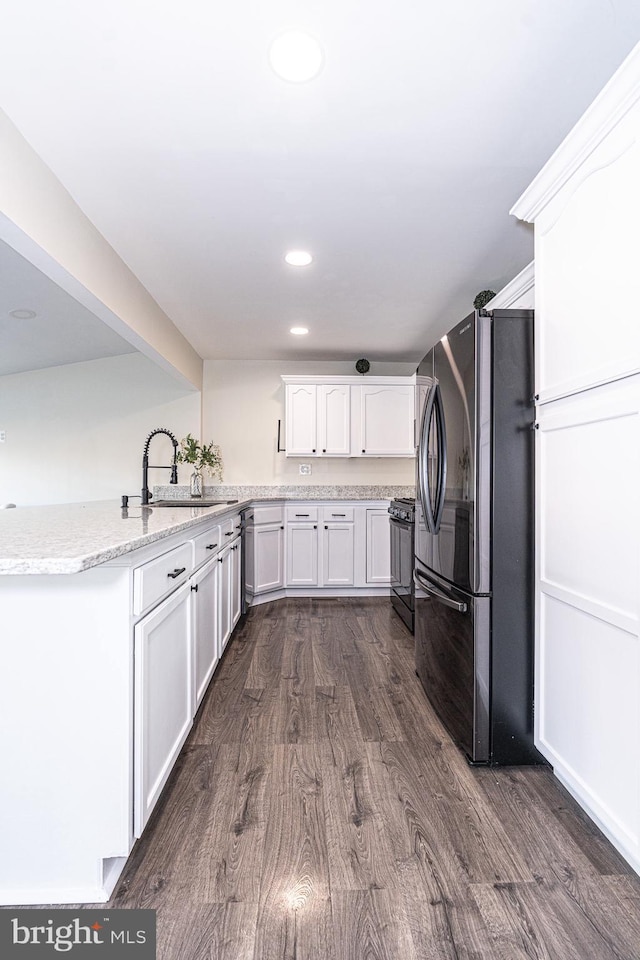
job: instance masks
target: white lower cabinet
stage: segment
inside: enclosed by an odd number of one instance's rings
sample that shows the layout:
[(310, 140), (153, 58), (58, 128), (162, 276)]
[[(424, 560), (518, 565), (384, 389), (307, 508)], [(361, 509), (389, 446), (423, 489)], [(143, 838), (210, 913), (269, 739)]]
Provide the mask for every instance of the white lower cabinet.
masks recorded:
[(282, 504), (263, 504), (254, 506), (247, 517), (245, 536), (245, 588), (248, 598), (282, 589), (284, 585), (284, 512)]
[(366, 509), (366, 584), (375, 584), (388, 585), (391, 581), (391, 529), (389, 513), (387, 509)]
[(194, 652), (194, 681), (195, 710), (199, 706), (218, 662), (220, 654), (219, 629), (218, 563), (215, 558), (206, 563), (191, 579), (193, 648)]
[[(238, 516), (215, 525), (192, 541), (196, 560), (214, 554), (191, 573), (188, 580), (134, 625), (134, 836), (140, 836), (169, 776), (218, 663), (241, 613), (241, 540), (238, 534)], [(167, 557), (168, 578), (178, 577), (171, 552)], [(233, 538), (223, 549), (216, 549), (226, 534)], [(159, 564), (154, 560), (139, 569), (139, 580), (146, 566)], [(180, 549), (186, 558), (186, 544)]]
[(252, 594), (260, 594), (283, 588), (284, 582), (284, 525), (280, 522), (256, 526), (251, 532), (252, 542), (247, 544), (247, 555), (253, 547), (254, 566), (250, 590)]
[(231, 558), (230, 589), (230, 607), (231, 631), (233, 631), (241, 615), (241, 542), (239, 539), (230, 546)]
[(322, 586), (354, 586), (354, 526), (353, 522), (337, 520), (332, 520), (323, 524), (322, 537)]
[(219, 643), (219, 656), (223, 653), (241, 613), (241, 543), (239, 539), (227, 545), (216, 560), (219, 565), (218, 576)]
[(318, 587), (318, 526), (316, 522), (309, 520), (288, 522), (286, 530), (287, 538), (286, 548), (287, 586), (293, 586)]
[(191, 727), (194, 713), (193, 704), (191, 622), (191, 588), (185, 583), (134, 627), (134, 729), (135, 733), (134, 756), (134, 835), (140, 837)]
[(334, 501), (323, 503), (303, 502), (286, 505), (286, 566), (285, 589), (291, 589), (293, 595), (301, 595), (304, 588), (311, 591), (334, 590), (334, 595), (349, 595), (349, 588), (355, 591), (381, 592), (390, 585), (390, 529), (387, 503), (378, 501)]

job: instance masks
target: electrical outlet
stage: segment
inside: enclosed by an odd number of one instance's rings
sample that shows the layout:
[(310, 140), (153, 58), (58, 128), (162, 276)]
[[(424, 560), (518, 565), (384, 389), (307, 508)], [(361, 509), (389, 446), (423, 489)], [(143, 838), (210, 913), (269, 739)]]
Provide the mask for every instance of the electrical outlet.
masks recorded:
[(299, 464), (299, 475), (311, 475), (312, 471), (311, 464)]
[(0, 430), (0, 443), (4, 443), (6, 440), (6, 433), (4, 430)]

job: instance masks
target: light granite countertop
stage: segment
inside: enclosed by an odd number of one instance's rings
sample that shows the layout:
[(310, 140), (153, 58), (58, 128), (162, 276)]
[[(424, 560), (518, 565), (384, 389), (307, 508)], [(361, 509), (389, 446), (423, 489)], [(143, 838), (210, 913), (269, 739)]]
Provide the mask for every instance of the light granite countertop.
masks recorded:
[[(225, 499), (258, 500), (373, 500), (384, 500), (404, 497), (415, 498), (415, 487), (411, 485), (338, 485), (316, 484), (281, 485), (241, 485), (215, 484), (210, 486), (205, 485), (204, 492), (206, 497)], [(180, 499), (189, 497), (189, 488), (185, 486), (162, 485), (153, 487), (155, 499)]]
[[(202, 520), (235, 511), (255, 500), (382, 500), (414, 495), (413, 487), (397, 486), (242, 486), (216, 485), (205, 489), (204, 499), (237, 500), (231, 505), (172, 507), (142, 507), (135, 501), (124, 511), (116, 500), (68, 504), (19, 507), (0, 511), (0, 575), (74, 574), (114, 559), (193, 526)], [(188, 488), (178, 486), (154, 487), (154, 499), (188, 499)]]
[(0, 511), (0, 575), (74, 574), (109, 561), (193, 526), (204, 519), (237, 510), (244, 504), (166, 508), (131, 506), (124, 511), (118, 501), (98, 501), (83, 503), (22, 507)]

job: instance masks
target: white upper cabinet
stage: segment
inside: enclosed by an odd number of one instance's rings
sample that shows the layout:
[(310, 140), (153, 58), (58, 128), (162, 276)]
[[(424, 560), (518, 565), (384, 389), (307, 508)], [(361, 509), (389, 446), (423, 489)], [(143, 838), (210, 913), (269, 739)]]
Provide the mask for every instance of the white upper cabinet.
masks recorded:
[(355, 456), (396, 457), (414, 456), (415, 377), (373, 377), (363, 384), (362, 377), (281, 377), (285, 383), (286, 456), (351, 457)]
[(414, 436), (415, 385), (382, 384), (364, 385), (352, 388), (355, 409), (359, 408), (359, 449), (354, 450), (354, 455), (369, 456), (415, 456)]
[(316, 454), (318, 446), (317, 439), (317, 387), (316, 383), (304, 384), (297, 383), (287, 385), (286, 392), (285, 417), (286, 429), (286, 451), (288, 456), (295, 456)]
[(349, 456), (351, 448), (351, 423), (350, 388), (348, 384), (319, 384), (318, 389), (318, 452), (327, 456)]
[(510, 212), (535, 225), (536, 392), (543, 403), (640, 372), (640, 325), (637, 321), (637, 306), (640, 301), (640, 271), (638, 267), (638, 225), (640, 214), (640, 43), (566, 138)]

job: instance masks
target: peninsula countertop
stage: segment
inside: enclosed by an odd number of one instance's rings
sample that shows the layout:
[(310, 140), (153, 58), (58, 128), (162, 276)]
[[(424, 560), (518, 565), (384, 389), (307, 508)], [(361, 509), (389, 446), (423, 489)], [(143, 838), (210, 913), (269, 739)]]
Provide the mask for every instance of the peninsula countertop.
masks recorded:
[[(238, 501), (213, 506), (165, 507), (142, 507), (135, 501), (124, 510), (117, 500), (21, 507), (0, 511), (0, 575), (75, 574), (109, 561), (194, 526), (204, 520), (237, 511), (256, 501), (295, 500), (381, 500), (412, 495), (411, 488), (382, 486), (236, 487), (218, 486), (205, 489), (205, 497)], [(184, 497), (184, 488), (176, 487), (154, 488), (155, 499), (166, 499)]]
[(229, 505), (177, 507), (132, 506), (123, 510), (117, 500), (80, 503), (22, 507), (0, 511), (0, 575), (72, 574), (81, 572), (189, 528), (205, 519), (235, 511), (246, 506), (246, 502)]

